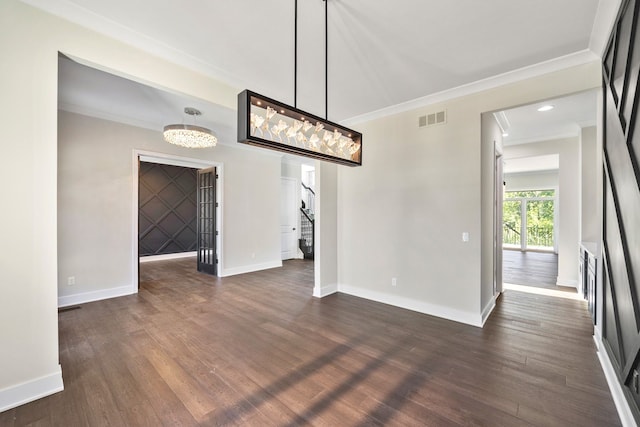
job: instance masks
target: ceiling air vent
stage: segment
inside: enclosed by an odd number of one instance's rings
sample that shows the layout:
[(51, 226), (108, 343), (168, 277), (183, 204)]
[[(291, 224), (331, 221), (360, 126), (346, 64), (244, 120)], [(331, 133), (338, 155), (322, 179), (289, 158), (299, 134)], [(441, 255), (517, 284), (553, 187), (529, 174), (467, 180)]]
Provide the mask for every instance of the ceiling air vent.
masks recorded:
[(446, 110), (428, 114), (427, 115), (419, 116), (418, 121), (418, 127), (423, 128), (446, 123)]

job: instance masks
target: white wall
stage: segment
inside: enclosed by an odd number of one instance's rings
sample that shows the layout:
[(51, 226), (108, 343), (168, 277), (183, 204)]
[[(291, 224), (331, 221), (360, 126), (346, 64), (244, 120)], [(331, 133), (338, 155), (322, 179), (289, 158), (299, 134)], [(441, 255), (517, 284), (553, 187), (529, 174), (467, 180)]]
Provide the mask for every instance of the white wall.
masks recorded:
[(505, 189), (507, 191), (523, 191), (530, 190), (553, 189), (558, 188), (559, 183), (558, 170), (552, 170), (548, 171), (542, 171), (515, 173), (505, 174), (505, 180), (506, 184)]
[(281, 177), (287, 177), (294, 178), (300, 180), (301, 178), (301, 163), (283, 157), (281, 163)]
[[(486, 164), (481, 160), (481, 114), (600, 86), (600, 65), (594, 62), (418, 109), (354, 125), (364, 136), (362, 168), (340, 168), (338, 188), (339, 206), (339, 287), (341, 291), (476, 325), (481, 325), (481, 273), (482, 245), (481, 220), (482, 168), (493, 168), (493, 162)], [(418, 116), (446, 109), (448, 117), (445, 125), (418, 129)], [(465, 231), (470, 232), (470, 242), (462, 243), (460, 234)], [(391, 277), (397, 277), (397, 287), (391, 287)], [(570, 266), (575, 280), (575, 262)]]
[(579, 137), (574, 137), (527, 144), (505, 146), (505, 160), (551, 154), (559, 154), (559, 159), (557, 204), (558, 218), (558, 226), (556, 231), (558, 250), (558, 273), (557, 284), (576, 287), (578, 283), (578, 250), (580, 238), (580, 201), (581, 183), (580, 168), (581, 158)]
[[(3, 159), (8, 159), (0, 170), (0, 178), (5, 184), (0, 191), (1, 199), (10, 201), (12, 208), (0, 210), (1, 233), (4, 243), (0, 248), (0, 338), (3, 349), (0, 353), (0, 410), (61, 390), (62, 380), (58, 357), (57, 294), (57, 77), (58, 51), (121, 76), (232, 108), (236, 106), (238, 89), (227, 86), (215, 80), (173, 64), (91, 31), (35, 9), (16, 0), (2, 0), (0, 4), (0, 49), (4, 58), (0, 73), (0, 115), (3, 119)], [(232, 253), (242, 247), (242, 242), (233, 242), (228, 248)], [(279, 177), (279, 163), (275, 169)], [(238, 258), (238, 265), (245, 261)]]
[(337, 240), (337, 229), (338, 225), (337, 210), (337, 179), (339, 166), (330, 163), (315, 161), (315, 168), (316, 190), (315, 207), (314, 262), (314, 280), (315, 284), (313, 293), (314, 297), (322, 297), (338, 291), (338, 259), (341, 255)]
[[(280, 265), (279, 207), (271, 201), (279, 196), (280, 159), (278, 155), (219, 145), (213, 149), (196, 150), (177, 147), (164, 142), (161, 132), (149, 130), (66, 112), (60, 110), (58, 128), (58, 295), (61, 300), (77, 303), (93, 299), (97, 296), (124, 293), (135, 287), (135, 265), (132, 261), (131, 251), (133, 239), (133, 189), (138, 176), (133, 176), (133, 150), (137, 149), (179, 156), (212, 161), (223, 164), (222, 208), (224, 221), (221, 230), (224, 245), (221, 249), (221, 274), (227, 275), (236, 271), (250, 271)], [(68, 276), (75, 276), (75, 286), (67, 286)]]
[(597, 127), (592, 127), (582, 128), (580, 141), (581, 145), (581, 208), (581, 240), (588, 242), (598, 242), (600, 237), (599, 231), (598, 198), (597, 188), (602, 176), (602, 166), (598, 164), (597, 131)]

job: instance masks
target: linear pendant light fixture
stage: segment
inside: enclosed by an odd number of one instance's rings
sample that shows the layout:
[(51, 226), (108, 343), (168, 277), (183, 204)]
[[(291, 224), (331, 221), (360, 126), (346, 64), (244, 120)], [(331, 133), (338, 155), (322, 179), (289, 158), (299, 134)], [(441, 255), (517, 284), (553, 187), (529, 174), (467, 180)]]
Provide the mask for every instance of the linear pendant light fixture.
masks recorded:
[[(217, 143), (217, 139), (209, 129), (194, 125), (182, 124), (166, 125), (163, 132), (164, 140), (172, 144), (188, 148), (203, 148), (214, 147)], [(184, 113), (194, 117), (194, 121), (197, 116), (201, 115), (200, 111), (194, 108), (186, 107)]]
[(328, 121), (328, 63), (327, 8), (328, 0), (323, 0), (325, 4), (325, 115), (324, 119), (296, 108), (297, 104), (297, 0), (295, 0), (294, 107), (245, 89), (238, 96), (238, 142), (317, 159), (350, 166), (362, 166), (362, 134), (335, 123)]

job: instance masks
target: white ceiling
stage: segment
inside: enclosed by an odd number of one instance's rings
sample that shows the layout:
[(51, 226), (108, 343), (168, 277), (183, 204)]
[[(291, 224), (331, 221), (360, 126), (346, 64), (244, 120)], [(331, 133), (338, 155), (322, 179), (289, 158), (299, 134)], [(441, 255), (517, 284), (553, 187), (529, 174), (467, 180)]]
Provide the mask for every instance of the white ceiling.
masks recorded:
[(89, 67), (77, 63), (61, 56), (59, 60), (59, 82), (58, 103), (60, 109), (132, 125), (162, 132), (164, 125), (179, 123), (194, 124), (192, 117), (184, 115), (184, 107), (193, 107), (199, 109), (203, 115), (196, 119), (196, 124), (213, 130), (221, 144), (237, 144), (236, 125), (236, 111), (194, 98), (189, 98), (157, 89)]
[[(577, 94), (548, 100), (503, 111), (508, 123), (502, 123), (508, 135), (502, 138), (505, 145), (513, 145), (564, 137), (577, 136), (583, 126), (596, 126), (597, 104), (597, 91), (593, 90)], [(550, 105), (554, 106), (553, 110), (542, 112), (536, 111), (542, 105)]]
[[(599, 0), (539, 0), (526, 2), (509, 0), (468, 0), (446, 1), (422, 0), (384, 1), (361, 0), (330, 0), (329, 5), (329, 119), (339, 121), (527, 67), (557, 58), (588, 52), (599, 4)], [(207, 73), (241, 89), (248, 88), (288, 103), (293, 103), (293, 34), (294, 0), (217, 0), (152, 1), (148, 0), (22, 0), (31, 4), (163, 57)], [(324, 2), (320, 0), (299, 1), (299, 37), (298, 108), (324, 116)]]
[[(594, 43), (592, 29), (603, 24), (598, 0), (538, 0), (534, 2), (515, 2), (511, 0), (404, 1), (329, 0), (329, 120), (342, 121), (447, 91), (562, 57), (594, 58), (588, 47)], [(259, 0), (227, 1), (185, 0), (178, 2), (156, 2), (148, 0), (22, 0), (28, 3), (183, 65), (206, 73), (242, 90), (248, 88), (293, 105), (293, 40), (294, 0)], [(63, 59), (60, 66), (59, 104), (62, 109), (157, 130), (170, 123), (191, 122), (182, 112), (185, 106), (196, 107), (204, 113), (197, 123), (213, 129), (222, 144), (234, 144), (236, 140), (235, 112), (227, 108), (149, 87)], [(580, 126), (595, 124), (596, 95), (594, 91), (548, 101), (557, 107), (549, 113), (537, 113), (537, 104), (503, 111), (510, 124), (504, 144), (516, 144), (578, 133)], [(324, 116), (324, 2), (320, 0), (299, 1), (298, 108)]]

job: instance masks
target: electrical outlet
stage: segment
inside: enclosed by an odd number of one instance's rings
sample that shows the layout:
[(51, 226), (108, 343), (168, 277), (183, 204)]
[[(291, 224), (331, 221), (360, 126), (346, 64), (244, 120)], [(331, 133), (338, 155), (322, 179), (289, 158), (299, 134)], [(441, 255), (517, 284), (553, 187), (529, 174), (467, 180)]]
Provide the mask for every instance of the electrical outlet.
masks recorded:
[(67, 280), (67, 282), (68, 286), (72, 286), (76, 284), (75, 277), (76, 276), (69, 276)]
[(397, 284), (397, 278), (393, 277), (391, 280), (391, 284), (394, 288)]

